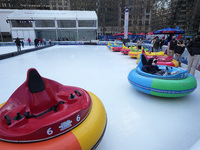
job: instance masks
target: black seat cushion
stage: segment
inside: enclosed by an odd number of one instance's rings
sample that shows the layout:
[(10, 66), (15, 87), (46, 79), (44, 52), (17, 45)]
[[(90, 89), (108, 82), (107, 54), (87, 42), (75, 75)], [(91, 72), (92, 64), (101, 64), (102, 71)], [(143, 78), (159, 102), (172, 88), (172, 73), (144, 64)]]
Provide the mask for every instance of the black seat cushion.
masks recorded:
[(142, 62), (143, 66), (148, 64), (148, 63), (144, 55), (142, 53)]
[(29, 71), (28, 82), (28, 86), (31, 93), (36, 93), (44, 90), (45, 89), (45, 85), (43, 80), (41, 76), (39, 74), (35, 69), (33, 69)]

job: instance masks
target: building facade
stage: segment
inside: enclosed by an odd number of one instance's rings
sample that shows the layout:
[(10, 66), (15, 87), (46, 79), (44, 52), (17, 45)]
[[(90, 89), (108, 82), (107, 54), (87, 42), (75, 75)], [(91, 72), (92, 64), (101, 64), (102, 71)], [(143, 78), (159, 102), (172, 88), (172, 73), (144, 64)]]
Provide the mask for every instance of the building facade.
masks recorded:
[(122, 0), (117, 0), (119, 1), (113, 0), (78, 0), (74, 1), (71, 1), (70, 4), (70, 9), (73, 10), (95, 10), (98, 16), (98, 31), (99, 35), (113, 34), (118, 33), (122, 31), (121, 24), (121, 12)]
[(90, 40), (96, 40), (97, 36), (98, 23), (97, 16), (95, 11), (73, 11), (43, 10), (15, 10), (8, 16), (7, 17), (7, 21), (10, 25), (11, 28), (12, 40), (15, 40), (17, 37), (21, 39), (26, 41), (29, 37), (33, 42), (35, 38), (41, 39), (39, 38), (51, 39), (52, 41), (67, 40), (75, 41)]
[[(131, 32), (135, 34), (142, 33), (147, 33), (151, 31), (150, 22), (151, 24), (151, 11), (152, 1), (150, 0), (126, 0), (124, 4), (124, 7), (127, 7), (128, 5), (129, 11), (129, 32)], [(123, 18), (122, 16), (122, 24), (123, 22), (124, 16)]]
[(50, 9), (50, 1), (48, 0), (0, 0), (0, 9), (33, 9), (48, 10)]
[(70, 10), (95, 11), (98, 17), (98, 35), (110, 35), (124, 31), (124, 12), (125, 8), (129, 8), (129, 27), (128, 31), (136, 34), (141, 33), (148, 33), (148, 32), (168, 27), (176, 28), (177, 26), (186, 31), (186, 34), (193, 34), (200, 30), (200, 0), (33, 0), (0, 0), (0, 9), (23, 9), (46, 10)]
[(53, 10), (70, 10), (70, 0), (49, 0), (50, 4), (50, 9)]
[(142, 32), (146, 33), (150, 31), (150, 26), (151, 12), (150, 8), (151, 4), (151, 0), (95, 0), (42, 0), (44, 1), (36, 0), (35, 1), (29, 0), (1, 0), (0, 8), (19, 9), (36, 9), (44, 10), (42, 9), (61, 10), (82, 10), (95, 11), (98, 17), (98, 34), (101, 35), (111, 35), (117, 33), (123, 32), (124, 30), (124, 12), (125, 8), (129, 7), (129, 32), (131, 32), (135, 34)]
[(151, 4), (152, 6), (151, 0), (117, 0), (119, 1), (113, 0), (78, 0), (74, 1), (70, 1), (70, 9), (75, 10), (95, 10), (98, 16), (99, 27), (98, 30), (99, 35), (111, 35), (117, 33), (123, 32), (124, 30), (124, 12), (127, 7), (129, 10), (129, 27), (128, 31), (137, 34), (142, 32), (147, 33), (151, 31), (150, 25), (151, 13)]
[(200, 4), (200, 0), (189, 0), (191, 1), (185, 0), (161, 1), (155, 0), (153, 2), (152, 13), (151, 26), (152, 30), (162, 29), (163, 28), (170, 27), (175, 28), (179, 27), (180, 29), (185, 30), (185, 35), (195, 35), (200, 29), (200, 8), (199, 10)]

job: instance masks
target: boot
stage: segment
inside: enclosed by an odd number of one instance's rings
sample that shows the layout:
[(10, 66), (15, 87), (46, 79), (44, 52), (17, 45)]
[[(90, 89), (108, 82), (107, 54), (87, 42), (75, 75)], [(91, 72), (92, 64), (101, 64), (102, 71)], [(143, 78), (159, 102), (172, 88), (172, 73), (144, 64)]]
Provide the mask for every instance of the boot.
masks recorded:
[(179, 62), (179, 67), (181, 67), (181, 62)]

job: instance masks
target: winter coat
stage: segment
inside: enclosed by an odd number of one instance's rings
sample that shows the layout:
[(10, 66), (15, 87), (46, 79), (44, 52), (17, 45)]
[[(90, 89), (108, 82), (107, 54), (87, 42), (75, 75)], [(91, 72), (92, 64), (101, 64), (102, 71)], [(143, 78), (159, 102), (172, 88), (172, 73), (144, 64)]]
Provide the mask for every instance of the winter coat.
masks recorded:
[(174, 50), (177, 44), (177, 40), (173, 41), (174, 40), (170, 41), (170, 45), (169, 50)]
[(20, 46), (20, 42), (21, 43), (18, 37), (15, 41), (16, 45), (16, 46)]
[(189, 43), (187, 48), (189, 53), (190, 53), (191, 56), (198, 55), (200, 55), (200, 38), (196, 38), (194, 39)]
[(143, 71), (149, 73), (154, 74), (161, 70), (161, 69), (158, 68), (158, 66), (150, 65), (144, 65), (142, 68)]
[(184, 51), (185, 49), (185, 44), (177, 44), (175, 47), (174, 52), (180, 54), (181, 56)]
[(141, 40), (138, 40), (137, 42), (137, 46), (142, 46), (142, 43), (145, 43)]
[(159, 47), (159, 39), (156, 39), (155, 44), (154, 42), (153, 48), (158, 49)]
[(165, 41), (165, 40), (162, 39), (159, 41), (159, 45), (161, 49), (163, 45), (164, 45)]

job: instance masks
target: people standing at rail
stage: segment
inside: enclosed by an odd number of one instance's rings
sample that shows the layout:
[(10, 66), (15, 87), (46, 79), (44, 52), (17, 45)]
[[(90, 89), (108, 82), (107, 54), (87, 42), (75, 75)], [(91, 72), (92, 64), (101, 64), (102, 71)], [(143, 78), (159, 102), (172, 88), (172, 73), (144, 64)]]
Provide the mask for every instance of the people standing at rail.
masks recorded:
[(51, 39), (49, 39), (49, 45), (53, 44), (51, 43)]
[(44, 46), (46, 46), (46, 39), (44, 38), (42, 39), (43, 41)]
[(30, 47), (31, 45), (31, 41), (29, 37), (27, 40), (29, 44)]
[(197, 67), (198, 63), (199, 65), (200, 55), (200, 32), (198, 32), (196, 38), (195, 38), (188, 44), (187, 48), (189, 53), (188, 56), (188, 64), (187, 68), (188, 72), (192, 74), (193, 76), (195, 75), (195, 71)]
[(174, 54), (174, 50), (177, 44), (176, 36), (173, 36), (172, 39), (168, 44), (168, 54), (167, 52), (168, 56), (173, 56)]
[(142, 48), (142, 44), (146, 44), (142, 41), (142, 37), (141, 36), (137, 42), (137, 46), (139, 50), (140, 49)]
[(22, 48), (24, 48), (24, 40), (21, 40)]
[(159, 44), (159, 37), (157, 35), (154, 40), (153, 48), (154, 52), (158, 52), (159, 50), (160, 45)]
[(39, 40), (40, 46), (44, 45), (43, 44), (43, 41), (41, 37)]
[(17, 37), (15, 41), (17, 48), (18, 53), (20, 50), (21, 52), (21, 42), (19, 38)]
[(165, 37), (163, 36), (159, 41), (159, 47), (160, 51), (162, 51), (162, 47), (165, 43)]
[(35, 48), (38, 48), (39, 43), (39, 39), (35, 38), (37, 39), (34, 40)]
[(177, 60), (179, 63), (179, 67), (181, 67), (182, 57), (182, 55), (185, 49), (185, 43), (184, 45), (183, 40), (179, 40), (176, 47), (175, 46), (174, 54), (175, 52), (174, 59)]

